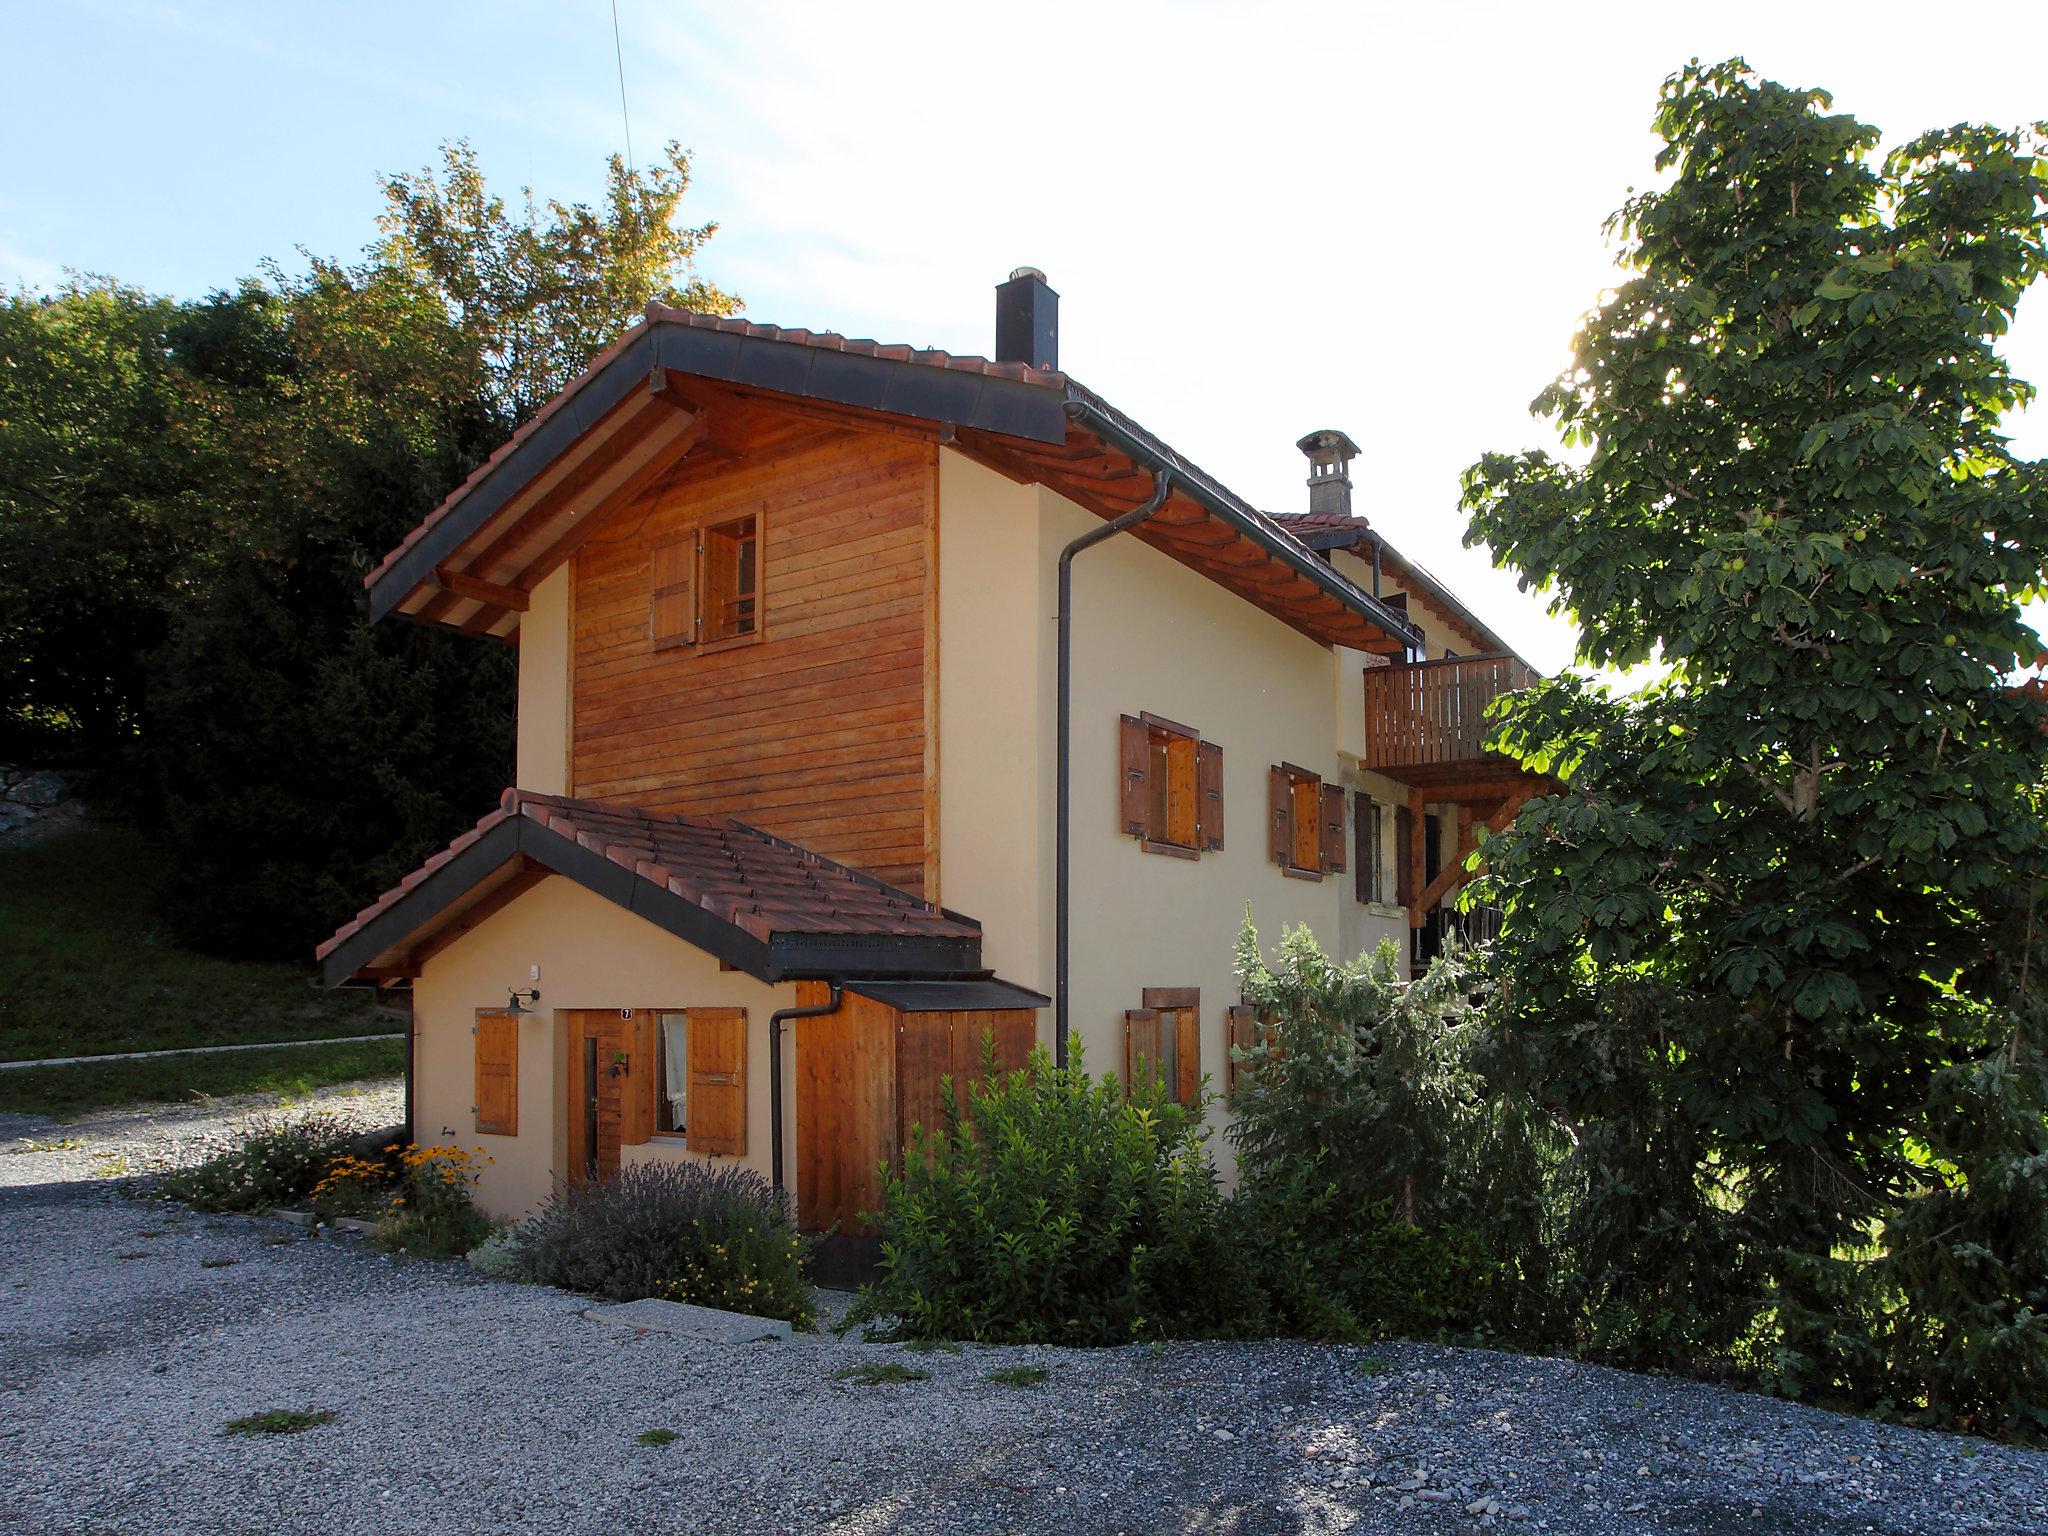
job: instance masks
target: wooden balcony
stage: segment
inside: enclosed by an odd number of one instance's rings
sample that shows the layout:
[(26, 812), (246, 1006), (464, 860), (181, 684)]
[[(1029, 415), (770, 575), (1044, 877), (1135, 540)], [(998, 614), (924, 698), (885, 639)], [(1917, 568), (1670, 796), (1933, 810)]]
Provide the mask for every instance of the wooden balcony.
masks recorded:
[(1368, 668), (1364, 671), (1364, 746), (1360, 765), (1417, 789), (1519, 778), (1517, 766), (1480, 746), (1492, 723), (1485, 715), (1490, 704), (1505, 694), (1531, 686), (1537, 677), (1531, 668), (1513, 656), (1492, 655)]

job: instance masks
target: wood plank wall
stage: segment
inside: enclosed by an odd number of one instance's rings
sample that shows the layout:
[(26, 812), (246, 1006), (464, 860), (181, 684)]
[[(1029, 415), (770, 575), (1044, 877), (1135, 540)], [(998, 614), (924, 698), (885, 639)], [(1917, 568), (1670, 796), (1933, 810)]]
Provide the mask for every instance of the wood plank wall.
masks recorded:
[[(570, 794), (690, 814), (731, 814), (916, 893), (936, 898), (935, 690), (928, 684), (935, 647), (936, 450), (930, 443), (818, 426), (755, 407), (739, 421), (728, 415), (716, 430), (743, 445), (741, 457), (699, 457), (581, 546), (575, 559)], [(690, 649), (654, 650), (649, 631), (652, 549), (690, 528), (753, 513), (763, 518), (763, 640), (701, 655)]]

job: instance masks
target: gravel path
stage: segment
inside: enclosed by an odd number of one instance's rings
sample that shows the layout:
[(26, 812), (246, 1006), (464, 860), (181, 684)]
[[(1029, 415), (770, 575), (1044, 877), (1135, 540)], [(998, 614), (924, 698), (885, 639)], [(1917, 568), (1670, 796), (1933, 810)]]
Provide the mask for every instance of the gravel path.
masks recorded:
[[(225, 1115), (125, 1116), (63, 1130), (84, 1145), (45, 1152), (0, 1146), (0, 1530), (12, 1533), (231, 1533), (700, 1532), (1336, 1532), (1783, 1533), (2048, 1533), (2048, 1455), (1876, 1424), (1708, 1387), (1524, 1357), (1420, 1346), (1187, 1345), (1089, 1352), (1029, 1349), (921, 1353), (828, 1338), (735, 1347), (642, 1333), (587, 1319), (579, 1297), (484, 1281), (461, 1267), (384, 1257), (353, 1238), (312, 1235), (270, 1220), (210, 1217), (132, 1198), (91, 1171), (116, 1145), (131, 1162), (162, 1162), (208, 1145)], [(296, 1436), (223, 1437), (226, 1420), (272, 1408), (328, 1410), (335, 1420)], [(835, 1371), (870, 1360), (908, 1364), (931, 1379), (868, 1388), (833, 1379)], [(1023, 1363), (1050, 1373), (1036, 1389), (991, 1384), (987, 1372)], [(345, 1106), (374, 1119), (390, 1099), (383, 1089)], [(646, 1428), (674, 1429), (674, 1443), (642, 1447), (634, 1438)]]

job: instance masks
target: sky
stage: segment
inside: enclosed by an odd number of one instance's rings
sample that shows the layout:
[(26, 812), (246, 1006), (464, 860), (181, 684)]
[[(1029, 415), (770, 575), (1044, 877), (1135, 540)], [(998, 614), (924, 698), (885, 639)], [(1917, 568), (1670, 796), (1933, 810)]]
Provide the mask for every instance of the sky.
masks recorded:
[[(1463, 539), (1458, 476), (1484, 452), (1553, 445), (1527, 404), (1565, 362), (1574, 325), (1614, 274), (1604, 218), (1654, 175), (1650, 121), (1660, 81), (1687, 61), (1741, 55), (1772, 79), (1823, 87), (1892, 142), (1962, 119), (2014, 124), (2048, 116), (2048, 5), (1933, 13), (1923, 3), (1507, 4), (960, 4), (618, 3), (618, 52), (609, 0), (240, 5), (189, 0), (46, 0), (7, 8), (8, 83), (0, 104), (0, 284), (51, 287), (69, 270), (109, 275), (154, 292), (197, 297), (303, 251), (346, 258), (373, 238), (380, 175), (429, 165), (443, 139), (469, 138), (495, 188), (578, 201), (599, 193), (605, 155), (626, 148), (619, 71), (637, 161), (674, 139), (696, 156), (685, 218), (720, 224), (699, 265), (756, 320), (981, 354), (992, 347), (993, 287), (1018, 265), (1040, 266), (1062, 296), (1062, 366), (1259, 506), (1305, 507), (1304, 432), (1337, 426), (1358, 441), (1357, 507), (1546, 671), (1570, 659), (1572, 630)], [(2048, 298), (2026, 299), (2006, 347), (2017, 373), (2048, 384)], [(2048, 457), (2047, 405), (2014, 424), (2016, 450)]]

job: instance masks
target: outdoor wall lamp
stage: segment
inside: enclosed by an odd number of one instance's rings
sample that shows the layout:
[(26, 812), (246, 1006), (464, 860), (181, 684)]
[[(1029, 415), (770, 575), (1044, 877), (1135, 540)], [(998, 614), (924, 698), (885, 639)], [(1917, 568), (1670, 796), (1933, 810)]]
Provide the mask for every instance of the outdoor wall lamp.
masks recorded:
[(541, 994), (538, 987), (524, 990), (515, 989), (510, 991), (508, 1001), (508, 1011), (523, 1015), (530, 1015), (534, 1010), (525, 1004), (536, 1003), (540, 1000)]

